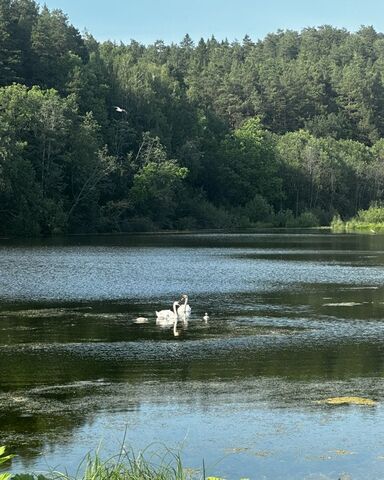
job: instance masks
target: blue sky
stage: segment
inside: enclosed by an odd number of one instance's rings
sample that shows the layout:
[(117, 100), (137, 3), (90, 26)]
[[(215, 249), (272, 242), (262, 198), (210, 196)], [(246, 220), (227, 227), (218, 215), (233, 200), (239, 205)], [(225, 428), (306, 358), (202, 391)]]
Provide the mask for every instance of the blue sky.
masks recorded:
[(44, 0), (49, 9), (59, 8), (68, 14), (70, 21), (81, 31), (87, 30), (100, 41), (109, 40), (128, 42), (132, 39), (145, 43), (151, 43), (159, 38), (167, 42), (179, 42), (187, 31), (195, 41), (202, 37), (206, 38), (214, 34), (217, 39), (241, 40), (247, 32), (254, 39), (263, 38), (268, 32), (275, 32), (278, 28), (299, 30), (306, 27), (327, 24), (355, 31), (362, 25), (372, 25), (379, 31), (384, 31), (384, 2), (380, 0), (268, 0), (94, 0)]

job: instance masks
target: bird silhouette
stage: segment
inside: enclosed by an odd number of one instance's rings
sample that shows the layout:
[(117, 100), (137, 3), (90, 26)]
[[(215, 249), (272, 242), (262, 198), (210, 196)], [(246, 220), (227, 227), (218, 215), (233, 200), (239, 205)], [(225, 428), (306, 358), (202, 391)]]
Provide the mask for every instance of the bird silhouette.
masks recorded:
[(123, 113), (123, 112), (126, 113), (128, 112), (124, 109), (118, 106), (114, 106), (114, 107), (116, 111), (116, 112)]

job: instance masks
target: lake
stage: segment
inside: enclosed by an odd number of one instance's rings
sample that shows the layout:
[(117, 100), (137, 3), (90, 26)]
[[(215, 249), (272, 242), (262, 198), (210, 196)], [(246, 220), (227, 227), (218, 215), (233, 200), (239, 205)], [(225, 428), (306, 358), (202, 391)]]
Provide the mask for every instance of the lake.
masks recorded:
[[(338, 479), (383, 479), (384, 463), (384, 235), (333, 234), (326, 231), (281, 232), (217, 234), (213, 233), (78, 237), (23, 241), (0, 239), (0, 443), (11, 447), (17, 455), (8, 469), (13, 472), (45, 472), (52, 468), (75, 473), (86, 453), (100, 446), (105, 457), (116, 454), (124, 443), (127, 449), (165, 452), (168, 447), (181, 453), (185, 467), (201, 469), (204, 461), (206, 473), (232, 479)], [(155, 311), (170, 306), (186, 292), (193, 312), (187, 324), (179, 324), (180, 336), (174, 337), (171, 329), (156, 325)], [(357, 396), (377, 400), (376, 406), (325, 405), (326, 397)], [(148, 324), (134, 324), (138, 316), (148, 317)], [(210, 320), (202, 320), (206, 311)]]

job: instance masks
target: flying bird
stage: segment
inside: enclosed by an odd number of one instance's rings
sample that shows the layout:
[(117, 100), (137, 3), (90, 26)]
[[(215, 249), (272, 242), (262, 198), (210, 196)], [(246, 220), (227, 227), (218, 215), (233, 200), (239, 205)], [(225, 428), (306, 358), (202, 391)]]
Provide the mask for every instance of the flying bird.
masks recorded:
[(123, 112), (126, 113), (128, 112), (124, 109), (118, 106), (114, 106), (114, 107), (116, 111), (116, 112), (123, 113)]

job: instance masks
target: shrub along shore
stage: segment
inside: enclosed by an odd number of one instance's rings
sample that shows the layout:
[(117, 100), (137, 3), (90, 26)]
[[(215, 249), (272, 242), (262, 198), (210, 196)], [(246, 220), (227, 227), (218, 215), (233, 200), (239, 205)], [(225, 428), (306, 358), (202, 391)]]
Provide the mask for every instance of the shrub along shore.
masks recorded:
[(331, 224), (332, 231), (337, 232), (360, 232), (375, 233), (384, 232), (384, 207), (378, 204), (374, 204), (368, 210), (360, 210), (356, 216), (349, 220), (344, 221), (338, 216), (334, 217)]

